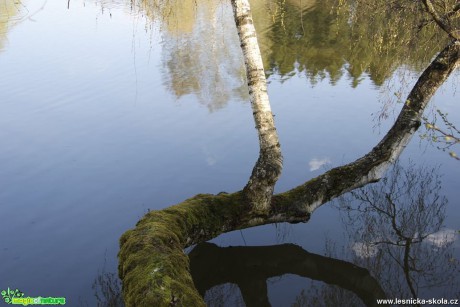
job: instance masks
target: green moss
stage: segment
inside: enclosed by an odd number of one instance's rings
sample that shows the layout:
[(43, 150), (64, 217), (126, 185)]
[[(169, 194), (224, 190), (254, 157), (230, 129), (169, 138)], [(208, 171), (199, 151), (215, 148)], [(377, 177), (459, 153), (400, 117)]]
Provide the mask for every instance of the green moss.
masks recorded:
[(136, 228), (128, 231), (120, 237), (119, 268), (119, 275), (123, 282), (123, 289), (124, 299), (127, 306), (204, 306), (204, 302), (196, 290), (189, 272), (188, 256), (184, 254), (183, 249), (189, 245), (199, 241), (208, 240), (226, 231), (240, 222), (243, 210), (241, 193), (215, 195), (200, 194), (177, 205), (158, 211), (152, 211), (148, 213), (137, 223)]
[(189, 268), (188, 258), (183, 251), (177, 236), (159, 223), (155, 223), (137, 229), (123, 236), (123, 244), (119, 254), (120, 263), (119, 268), (119, 274), (123, 281), (124, 300), (127, 306), (170, 306), (172, 301), (178, 306), (200, 306), (205, 305), (194, 288), (192, 280), (188, 272)]

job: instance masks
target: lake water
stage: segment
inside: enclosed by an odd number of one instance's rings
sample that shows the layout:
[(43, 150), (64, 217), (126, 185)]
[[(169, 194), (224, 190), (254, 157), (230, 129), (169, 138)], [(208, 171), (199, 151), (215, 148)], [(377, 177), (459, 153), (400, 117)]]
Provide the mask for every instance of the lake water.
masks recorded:
[[(170, 7), (157, 8), (155, 2), (101, 1), (16, 1), (4, 0), (0, 6), (0, 290), (17, 288), (28, 296), (65, 297), (70, 306), (96, 305), (93, 283), (104, 272), (117, 272), (118, 238), (149, 210), (161, 209), (200, 193), (235, 192), (246, 184), (258, 155), (257, 136), (246, 91), (242, 58), (229, 4), (222, 2), (171, 2)], [(385, 135), (403, 105), (393, 101), (396, 94), (407, 92), (415, 82), (427, 59), (413, 60), (417, 55), (402, 48), (389, 51), (393, 67), (372, 53), (372, 47), (364, 55), (358, 42), (349, 49), (341, 30), (352, 22), (345, 18), (334, 18), (334, 9), (324, 10), (325, 3), (309, 1), (300, 6), (293, 0), (286, 3), (253, 1), (254, 17), (268, 75), (270, 98), (284, 157), (283, 174), (276, 186), (276, 192), (286, 191), (329, 169), (352, 161), (368, 152)], [(439, 196), (447, 199), (441, 228), (425, 242), (423, 252), (444, 253), (448, 259), (430, 259), (429, 265), (413, 260), (415, 268), (432, 266), (431, 274), (410, 273), (419, 297), (459, 298), (459, 278), (455, 277), (446, 285), (430, 287), (429, 280), (442, 279), (443, 271), (457, 272), (460, 255), (460, 162), (421, 137), (426, 131), (422, 126), (401, 156), (399, 164), (406, 169), (411, 165), (423, 177), (434, 167), (441, 185)], [(318, 208), (308, 223), (270, 225), (225, 234), (211, 241), (221, 246), (256, 246), (295, 243), (309, 252), (349, 261), (368, 268), (388, 293), (392, 292), (382, 272), (373, 273), (375, 255), (363, 254), (356, 236), (363, 232), (357, 220), (346, 226), (347, 214), (338, 210), (338, 201)], [(302, 305), (302, 296), (319, 297), (319, 306), (332, 297), (349, 297), (338, 290), (291, 274), (267, 280), (269, 301), (274, 306)], [(459, 126), (458, 71), (437, 92), (426, 113), (431, 120), (436, 108), (447, 114), (449, 121)], [(214, 289), (212, 305), (241, 305), (241, 295), (237, 287), (227, 284)], [(404, 283), (404, 270), (395, 263), (393, 280), (401, 280), (408, 298), (412, 296)], [(431, 50), (424, 50), (428, 60), (436, 54)]]

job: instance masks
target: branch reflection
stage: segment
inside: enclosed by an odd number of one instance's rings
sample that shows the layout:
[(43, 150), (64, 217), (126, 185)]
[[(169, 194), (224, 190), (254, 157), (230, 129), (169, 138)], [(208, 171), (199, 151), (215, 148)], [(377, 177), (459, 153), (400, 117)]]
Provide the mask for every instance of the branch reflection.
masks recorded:
[(326, 250), (327, 257), (310, 253), (295, 245), (289, 244), (259, 247), (221, 247), (208, 243), (198, 244), (189, 255), (192, 275), (196, 287), (201, 295), (205, 296), (210, 306), (229, 295), (229, 288), (221, 295), (216, 295), (216, 286), (227, 284), (234, 292), (239, 290), (246, 306), (270, 306), (267, 290), (267, 279), (286, 274), (294, 274), (323, 282), (328, 285), (307, 287), (297, 296), (295, 306), (361, 305), (374, 306), (377, 298), (409, 298), (456, 297), (459, 286), (459, 261), (454, 254), (453, 244), (458, 238), (458, 231), (444, 228), (446, 198), (441, 195), (441, 181), (436, 168), (419, 167), (410, 162), (406, 168), (397, 163), (386, 177), (376, 184), (370, 185), (351, 193), (339, 201), (344, 226), (351, 243), (349, 248), (329, 241)]
[(353, 243), (352, 248), (355, 254), (353, 262), (369, 269), (381, 282), (386, 292), (395, 297), (417, 297), (430, 296), (434, 293), (447, 297), (452, 295), (454, 289), (458, 289), (459, 260), (453, 254), (453, 242), (458, 239), (457, 231), (443, 228), (447, 199), (441, 195), (441, 181), (436, 168), (418, 167), (411, 163), (405, 169), (397, 163), (387, 177), (377, 184), (367, 186), (350, 194), (339, 201), (349, 238)]
[[(215, 286), (227, 283), (233, 283), (237, 285), (247, 306), (270, 306), (268, 298), (266, 280), (272, 277), (288, 274), (294, 274), (342, 287), (353, 292), (364, 302), (370, 306), (376, 305), (376, 298), (384, 298), (385, 294), (377, 281), (370, 275), (368, 270), (358, 267), (352, 263), (307, 252), (297, 245), (289, 244), (270, 246), (244, 247), (220, 247), (210, 243), (203, 243), (196, 246), (189, 255), (192, 276), (196, 287), (203, 297), (206, 291)], [(206, 302), (212, 305), (214, 302)]]

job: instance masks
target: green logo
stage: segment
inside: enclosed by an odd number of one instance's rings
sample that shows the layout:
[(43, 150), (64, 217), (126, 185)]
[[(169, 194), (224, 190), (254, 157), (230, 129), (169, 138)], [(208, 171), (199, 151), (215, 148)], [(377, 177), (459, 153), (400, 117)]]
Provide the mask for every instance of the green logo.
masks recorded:
[(13, 298), (20, 298), (24, 296), (24, 293), (20, 292), (18, 289), (14, 290), (13, 290), (9, 288), (6, 290), (1, 291), (1, 294), (5, 302), (9, 304), (13, 304), (12, 303)]
[(6, 290), (1, 291), (2, 299), (8, 304), (21, 305), (25, 306), (32, 305), (62, 305), (66, 304), (66, 299), (63, 297), (24, 297), (24, 293), (17, 289), (13, 290), (9, 288)]

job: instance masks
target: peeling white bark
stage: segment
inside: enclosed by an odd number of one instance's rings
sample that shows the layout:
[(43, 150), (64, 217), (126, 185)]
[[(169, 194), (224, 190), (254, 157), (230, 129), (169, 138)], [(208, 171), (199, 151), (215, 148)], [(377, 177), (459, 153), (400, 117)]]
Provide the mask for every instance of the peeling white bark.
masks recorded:
[(257, 39), (256, 31), (253, 23), (249, 0), (231, 0), (232, 4), (239, 37), (246, 67), (250, 95), (252, 104), (255, 112), (271, 112), (271, 109), (267, 92), (266, 80), (263, 65), (263, 63)]

